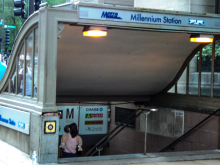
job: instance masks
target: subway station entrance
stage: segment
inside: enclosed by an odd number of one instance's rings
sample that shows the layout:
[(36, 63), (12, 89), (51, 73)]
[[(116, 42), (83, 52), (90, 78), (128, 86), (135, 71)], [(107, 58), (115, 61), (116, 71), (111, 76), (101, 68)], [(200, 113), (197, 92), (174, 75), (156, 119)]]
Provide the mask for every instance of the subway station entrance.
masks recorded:
[[(79, 156), (83, 157), (96, 144), (121, 123), (123, 119), (139, 108), (151, 109), (148, 103), (154, 95), (162, 92), (173, 80), (189, 56), (199, 47), (200, 43), (190, 42), (190, 37), (202, 35), (218, 38), (220, 31), (220, 16), (211, 14), (207, 15), (145, 9), (86, 3), (67, 3), (53, 7), (43, 6), (25, 22), (15, 41), (10, 62), (0, 85), (1, 92), (0, 99), (0, 129), (6, 133), (1, 135), (0, 138), (29, 155), (36, 151), (39, 163), (55, 163), (60, 160), (61, 152), (59, 148), (61, 136), (65, 133), (65, 126), (74, 122), (78, 125), (79, 134), (83, 140), (84, 151)], [(118, 149), (113, 150), (116, 140), (111, 143), (107, 143), (105, 147), (96, 154), (107, 155), (137, 153), (144, 153), (146, 144), (145, 139), (145, 117), (143, 116), (126, 126), (130, 127), (122, 135), (130, 138), (120, 148), (129, 146), (131, 142), (137, 145), (122, 151)], [(82, 36), (87, 29), (104, 30), (108, 36), (98, 37)], [(174, 111), (176, 121), (184, 120), (182, 112)], [(174, 139), (184, 132), (181, 125), (180, 131), (176, 131)], [(132, 135), (132, 129), (136, 129), (139, 135)], [(15, 135), (20, 138), (9, 139), (6, 137)], [(8, 119), (14, 122), (7, 123)], [(170, 138), (172, 134), (166, 134)], [(120, 132), (117, 136), (121, 136)]]

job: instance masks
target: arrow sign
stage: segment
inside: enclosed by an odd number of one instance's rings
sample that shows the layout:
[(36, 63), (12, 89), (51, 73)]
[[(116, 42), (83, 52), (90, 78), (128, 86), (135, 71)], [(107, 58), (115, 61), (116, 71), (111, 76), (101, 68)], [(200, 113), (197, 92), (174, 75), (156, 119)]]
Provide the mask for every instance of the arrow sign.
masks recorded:
[(15, 26), (11, 25), (4, 25), (4, 28), (10, 28), (15, 29)]

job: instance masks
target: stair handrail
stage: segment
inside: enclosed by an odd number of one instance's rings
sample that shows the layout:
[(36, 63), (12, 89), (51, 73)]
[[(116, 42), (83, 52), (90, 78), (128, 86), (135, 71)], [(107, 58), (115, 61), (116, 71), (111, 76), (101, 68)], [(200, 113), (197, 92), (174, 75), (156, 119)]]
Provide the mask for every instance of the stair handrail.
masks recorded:
[[(85, 154), (85, 156), (89, 155), (93, 150), (97, 148), (98, 144), (99, 145), (113, 133), (121, 126), (125, 124), (124, 123), (128, 120), (135, 114), (139, 111), (143, 109), (139, 108), (137, 109), (133, 112), (126, 118), (114, 129), (104, 137), (95, 145)], [(128, 123), (129, 124), (131, 121)]]
[(214, 115), (219, 111), (220, 111), (220, 109), (218, 109), (216, 110), (200, 122), (184, 134), (174, 141), (158, 152), (163, 152), (170, 148), (172, 148), (172, 146), (179, 142), (179, 141), (183, 139), (199, 126), (207, 120)]
[[(143, 112), (142, 108), (141, 110), (135, 117), (130, 120), (119, 130), (117, 132), (104, 142), (98, 147), (96, 148), (99, 149), (101, 148), (105, 145), (119, 133), (126, 127), (127, 127), (127, 125), (139, 116), (143, 113)], [(92, 152), (90, 156), (92, 156), (98, 151), (96, 150)]]

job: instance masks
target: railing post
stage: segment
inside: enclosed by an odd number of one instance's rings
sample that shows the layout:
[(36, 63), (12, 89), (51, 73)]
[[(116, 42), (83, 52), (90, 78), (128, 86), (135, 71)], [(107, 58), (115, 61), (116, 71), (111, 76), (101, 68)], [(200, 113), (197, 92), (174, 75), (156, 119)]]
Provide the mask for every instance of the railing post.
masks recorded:
[(144, 150), (144, 155), (146, 155), (146, 151), (147, 139), (147, 115), (151, 112), (149, 111), (144, 113), (145, 115), (145, 137)]

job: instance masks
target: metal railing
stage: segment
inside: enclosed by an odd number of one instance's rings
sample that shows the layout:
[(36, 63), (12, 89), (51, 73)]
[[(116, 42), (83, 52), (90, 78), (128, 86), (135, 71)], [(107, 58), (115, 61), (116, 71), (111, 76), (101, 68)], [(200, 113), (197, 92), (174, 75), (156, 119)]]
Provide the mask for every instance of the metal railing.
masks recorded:
[[(101, 151), (104, 145), (105, 145), (119, 133), (131, 122), (135, 119), (142, 114), (143, 110), (140, 108), (136, 110), (132, 113), (125, 119), (113, 130), (109, 133), (94, 146), (84, 155), (87, 156), (91, 153), (90, 157), (91, 156), (92, 156), (97, 152), (99, 152), (99, 156), (100, 155), (100, 151)], [(121, 126), (123, 125), (124, 126), (120, 129), (114, 134), (113, 133)], [(136, 114), (139, 110), (140, 112), (137, 114)], [(126, 124), (123, 123), (127, 122), (126, 123)], [(109, 136), (112, 135), (111, 137)]]
[(158, 152), (164, 152), (169, 149), (171, 148), (172, 149), (176, 148), (174, 146), (180, 141), (181, 141), (193, 131), (202, 124), (206, 121), (211, 117), (217, 113), (219, 110), (220, 112), (220, 109), (218, 109), (216, 110), (200, 122), (191, 129), (177, 139), (161, 150)]

